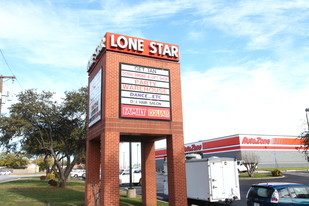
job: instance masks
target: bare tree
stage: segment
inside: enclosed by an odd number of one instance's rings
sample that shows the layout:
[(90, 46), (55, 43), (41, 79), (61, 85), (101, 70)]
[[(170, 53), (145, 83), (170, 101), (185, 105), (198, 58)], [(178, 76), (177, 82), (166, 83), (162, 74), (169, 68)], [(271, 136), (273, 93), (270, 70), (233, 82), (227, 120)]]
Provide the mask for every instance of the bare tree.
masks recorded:
[(309, 143), (309, 117), (308, 119), (309, 108), (307, 108), (305, 109), (306, 115), (306, 123), (307, 127), (305, 131), (301, 133), (302, 134), (298, 137), (300, 138), (302, 142), (302, 146), (299, 147), (298, 150), (303, 151), (304, 154), (307, 155), (308, 155)]
[(243, 161), (243, 163), (247, 170), (247, 172), (250, 178), (251, 177), (252, 177), (256, 169), (259, 162), (259, 158), (260, 159), (258, 155), (253, 152), (242, 152), (241, 155), (241, 157)]

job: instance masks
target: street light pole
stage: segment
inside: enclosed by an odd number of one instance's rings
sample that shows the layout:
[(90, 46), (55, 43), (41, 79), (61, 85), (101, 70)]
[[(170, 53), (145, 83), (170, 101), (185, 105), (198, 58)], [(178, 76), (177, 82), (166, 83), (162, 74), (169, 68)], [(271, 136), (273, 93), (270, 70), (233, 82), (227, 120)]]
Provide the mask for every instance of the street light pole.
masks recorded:
[(309, 125), (308, 116), (309, 108), (306, 108), (305, 110), (306, 114), (307, 124), (308, 132), (309, 130)]
[(129, 172), (130, 175), (130, 183), (129, 181), (130, 185), (130, 188), (132, 188), (132, 142), (129, 142), (129, 167), (130, 171), (129, 169), (130, 173)]
[(125, 152), (123, 152), (123, 169), (125, 169)]
[(139, 144), (137, 144), (137, 167), (139, 167), (138, 154), (138, 150)]

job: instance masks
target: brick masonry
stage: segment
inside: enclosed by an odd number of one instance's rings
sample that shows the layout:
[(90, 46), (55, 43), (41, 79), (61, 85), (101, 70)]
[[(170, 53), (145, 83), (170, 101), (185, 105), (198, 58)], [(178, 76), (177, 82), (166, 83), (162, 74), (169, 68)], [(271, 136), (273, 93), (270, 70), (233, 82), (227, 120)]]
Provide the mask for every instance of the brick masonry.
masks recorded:
[(142, 193), (143, 205), (155, 206), (157, 205), (156, 190), (156, 180), (155, 159), (155, 154), (154, 156), (155, 148), (154, 141), (145, 142), (147, 141), (143, 142), (142, 143), (142, 168), (146, 169), (144, 171), (143, 169), (143, 174), (148, 174), (142, 176), (142, 185), (143, 185), (142, 189)]
[[(180, 66), (180, 64), (176, 62), (161, 60), (109, 51), (105, 51), (100, 57), (95, 66), (89, 70), (89, 82), (102, 67), (102, 119), (87, 130), (87, 143), (86, 166), (87, 171), (86, 182), (85, 205), (94, 205), (95, 198), (94, 194), (100, 187), (100, 205), (119, 205), (119, 145), (120, 141), (136, 141), (141, 142), (142, 147), (142, 168), (143, 174), (142, 181), (143, 205), (151, 206), (156, 204), (156, 180), (154, 142), (160, 139), (166, 139), (168, 148), (168, 165), (170, 205), (187, 205), (186, 194), (186, 189), (183, 130)], [(120, 63), (125, 63), (158, 68), (170, 69), (170, 86), (171, 108), (172, 121), (164, 121), (125, 119), (119, 118), (119, 69)], [(100, 174), (102, 178), (100, 184)]]

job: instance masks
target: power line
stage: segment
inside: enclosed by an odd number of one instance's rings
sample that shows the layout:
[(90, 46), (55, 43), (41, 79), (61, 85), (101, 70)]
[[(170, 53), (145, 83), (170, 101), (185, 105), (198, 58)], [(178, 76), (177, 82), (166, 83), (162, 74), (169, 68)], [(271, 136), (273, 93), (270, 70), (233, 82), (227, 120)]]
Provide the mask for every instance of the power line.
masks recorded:
[(16, 75), (14, 75), (14, 74), (6, 59), (1, 49), (0, 50), (1, 54), (7, 66), (11, 72), (13, 76), (14, 76), (22, 90), (23, 90), (23, 88), (20, 83), (16, 77)]

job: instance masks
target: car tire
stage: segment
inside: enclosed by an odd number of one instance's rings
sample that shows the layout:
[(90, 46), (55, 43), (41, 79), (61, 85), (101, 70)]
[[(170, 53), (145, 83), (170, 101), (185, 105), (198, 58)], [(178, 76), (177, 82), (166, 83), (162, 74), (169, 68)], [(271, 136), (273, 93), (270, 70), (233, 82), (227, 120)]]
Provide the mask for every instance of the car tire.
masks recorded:
[(78, 178), (78, 175), (76, 174), (72, 177), (77, 178)]

